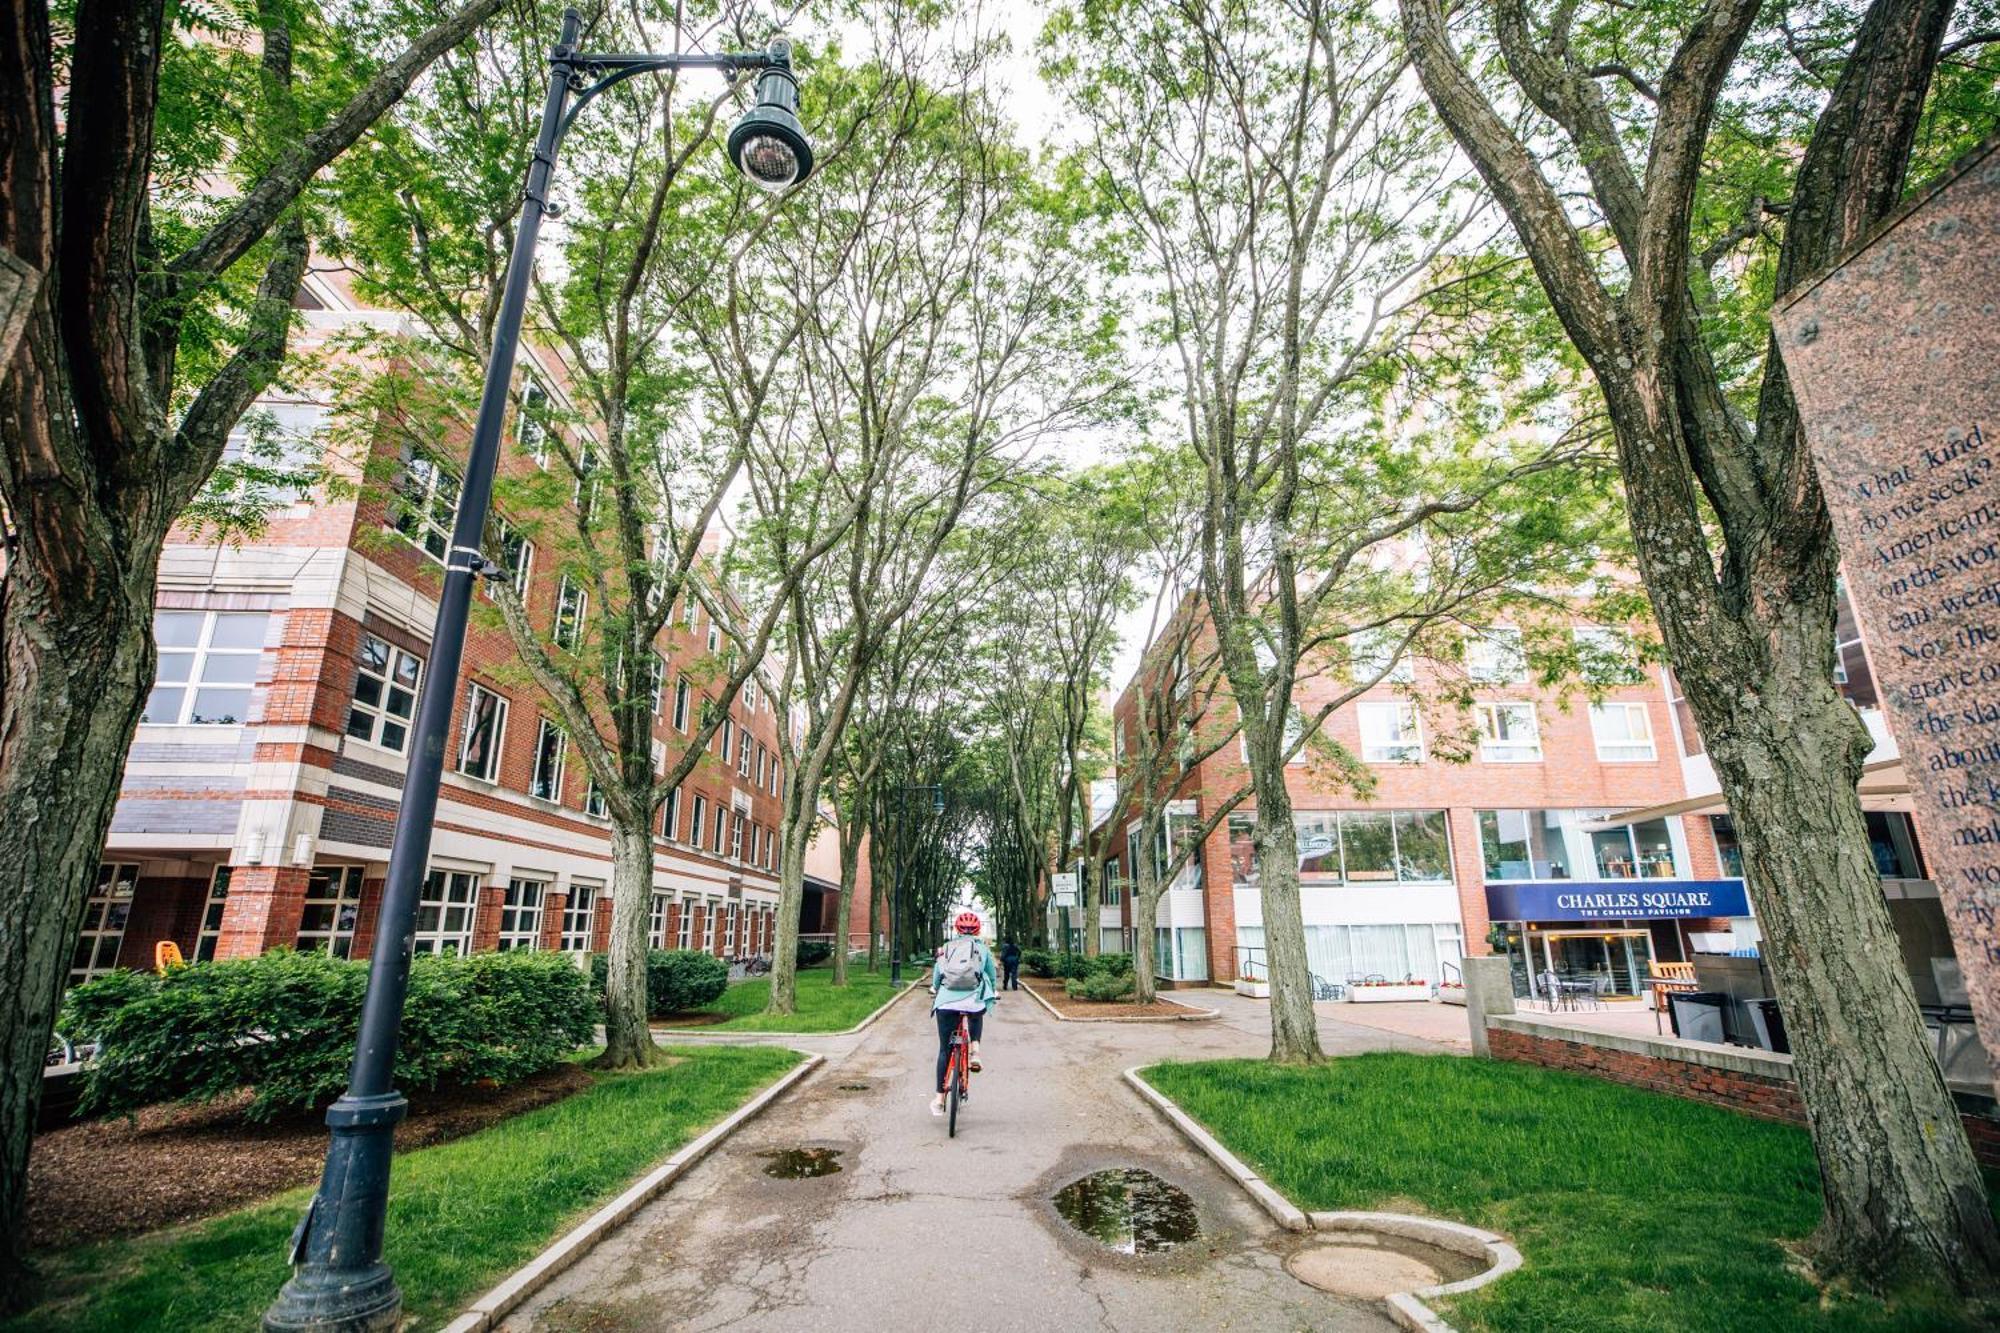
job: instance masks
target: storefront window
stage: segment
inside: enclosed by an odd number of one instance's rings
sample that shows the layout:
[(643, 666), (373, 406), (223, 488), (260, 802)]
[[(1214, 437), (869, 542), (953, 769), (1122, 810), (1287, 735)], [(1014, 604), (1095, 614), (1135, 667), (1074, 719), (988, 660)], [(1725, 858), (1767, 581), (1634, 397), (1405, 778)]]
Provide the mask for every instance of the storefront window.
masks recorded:
[(1505, 810), (1478, 812), (1486, 880), (1571, 879), (1568, 854), (1563, 841), (1560, 811)]
[(1389, 812), (1345, 812), (1340, 820), (1346, 879), (1351, 882), (1371, 882), (1392, 881), (1396, 879), (1394, 836)]
[(1294, 814), (1295, 833), (1300, 877), (1303, 882), (1338, 882), (1342, 877), (1341, 852), (1338, 815), (1332, 812), (1300, 812)]
[(1645, 878), (1673, 878), (1676, 869), (1670, 836), (1664, 818), (1635, 825), (1596, 831), (1591, 834), (1592, 848), (1599, 876), (1608, 879)]
[(1393, 818), (1398, 878), (1406, 882), (1443, 881), (1451, 878), (1449, 841), (1446, 813), (1441, 810), (1424, 811), (1396, 811)]
[(1926, 874), (1908, 816), (1898, 812), (1865, 812), (1866, 827), (1877, 872), (1883, 877), (1917, 879), (1925, 878)]
[(1725, 876), (1741, 878), (1743, 874), (1742, 852), (1732, 817), (1726, 814), (1709, 817), (1721, 872)]
[(1255, 888), (1258, 884), (1258, 865), (1254, 840), (1255, 832), (1254, 815), (1230, 815), (1227, 821), (1228, 839), (1233, 885), (1243, 888)]

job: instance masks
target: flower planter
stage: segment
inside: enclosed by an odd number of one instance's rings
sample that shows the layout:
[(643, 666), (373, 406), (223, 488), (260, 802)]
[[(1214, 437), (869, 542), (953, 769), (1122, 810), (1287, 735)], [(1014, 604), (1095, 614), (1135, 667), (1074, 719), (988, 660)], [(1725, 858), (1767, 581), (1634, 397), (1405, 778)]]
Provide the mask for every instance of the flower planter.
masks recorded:
[(1252, 980), (1239, 977), (1234, 983), (1234, 989), (1237, 994), (1251, 998), (1268, 999), (1270, 995), (1270, 984), (1268, 980)]
[(1437, 994), (1434, 998), (1440, 1003), (1464, 1007), (1467, 1002), (1465, 989), (1461, 987), (1440, 987)]
[(1351, 1002), (1364, 1003), (1427, 1001), (1431, 998), (1431, 988), (1428, 983), (1402, 985), (1357, 985), (1348, 987), (1347, 997)]

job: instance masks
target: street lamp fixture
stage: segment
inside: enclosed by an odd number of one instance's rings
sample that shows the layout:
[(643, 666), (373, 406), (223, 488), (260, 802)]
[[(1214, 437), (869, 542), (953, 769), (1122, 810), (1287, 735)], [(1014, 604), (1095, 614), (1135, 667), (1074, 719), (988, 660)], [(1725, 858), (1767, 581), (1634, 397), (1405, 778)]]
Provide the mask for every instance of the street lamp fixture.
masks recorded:
[(426, 869), (475, 576), (501, 577), (502, 567), (481, 552), (540, 223), (555, 212), (548, 194), (560, 142), (584, 106), (610, 87), (642, 73), (697, 68), (759, 72), (757, 102), (730, 132), (729, 160), (757, 186), (777, 193), (802, 181), (812, 172), (812, 151), (797, 117), (798, 85), (790, 70), (791, 45), (779, 39), (759, 53), (578, 53), (581, 15), (569, 7), (550, 57), (551, 73), (539, 134), (528, 166), (521, 216), (510, 257), (431, 639), (432, 655), (414, 723), (410, 762), (394, 833), (357, 1041), (346, 1090), (326, 1114), (331, 1137), (321, 1185), (290, 1240), (293, 1274), (262, 1319), (269, 1333), (372, 1333), (394, 1329), (400, 1321), (402, 1294), (382, 1256), (394, 1128), (408, 1107), (392, 1080), (412, 954), (415, 919)]

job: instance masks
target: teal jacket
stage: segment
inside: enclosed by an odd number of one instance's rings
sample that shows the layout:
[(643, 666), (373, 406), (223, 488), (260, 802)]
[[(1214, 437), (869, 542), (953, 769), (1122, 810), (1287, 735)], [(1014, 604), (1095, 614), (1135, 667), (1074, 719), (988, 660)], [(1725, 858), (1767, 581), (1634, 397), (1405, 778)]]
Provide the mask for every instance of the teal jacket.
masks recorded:
[(998, 991), (994, 958), (991, 951), (982, 940), (975, 940), (975, 952), (983, 964), (980, 981), (976, 987), (966, 990), (942, 988), (940, 967), (933, 966), (929, 987), (933, 995), (933, 1010), (973, 1012), (983, 1011), (995, 1001)]

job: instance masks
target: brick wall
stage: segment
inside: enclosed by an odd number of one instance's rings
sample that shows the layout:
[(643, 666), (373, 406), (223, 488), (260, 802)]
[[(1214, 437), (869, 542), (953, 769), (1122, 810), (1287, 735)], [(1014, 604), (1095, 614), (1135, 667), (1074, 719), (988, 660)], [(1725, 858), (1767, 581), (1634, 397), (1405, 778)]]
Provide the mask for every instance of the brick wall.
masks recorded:
[[(1682, 1059), (1586, 1040), (1532, 1033), (1489, 1022), (1487, 1036), (1492, 1057), (1582, 1073), (1645, 1089), (1720, 1106), (1754, 1116), (1803, 1126), (1806, 1122), (1803, 1104), (1791, 1075), (1776, 1076), (1775, 1070), (1789, 1068), (1789, 1061), (1774, 1062), (1772, 1075), (1717, 1064), (1735, 1054), (1724, 1050), (1716, 1059)], [(1968, 1106), (1975, 1099), (1960, 1095), (1961, 1118), (1976, 1156), (1986, 1166), (2000, 1169), (2000, 1115), (1988, 1098), (1983, 1105)]]

